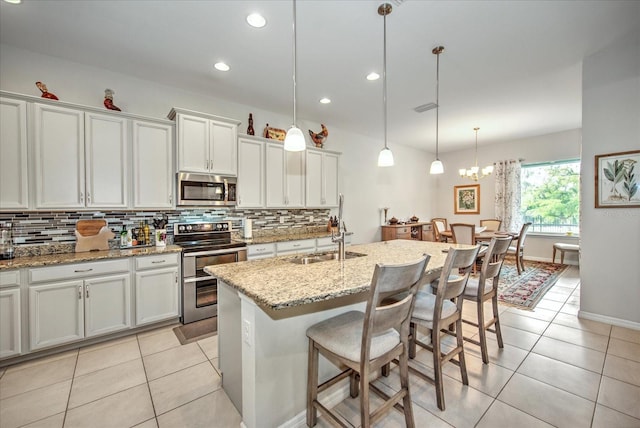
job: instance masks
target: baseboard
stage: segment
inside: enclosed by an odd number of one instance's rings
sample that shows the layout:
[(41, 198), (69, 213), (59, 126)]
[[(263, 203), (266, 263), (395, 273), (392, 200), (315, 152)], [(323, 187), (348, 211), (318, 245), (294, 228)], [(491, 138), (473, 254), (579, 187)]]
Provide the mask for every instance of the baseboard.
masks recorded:
[[(338, 387), (333, 390), (322, 397), (322, 404), (329, 408), (332, 408), (346, 399), (349, 395), (349, 383)], [(306, 409), (278, 427), (280, 428), (303, 428), (307, 427), (306, 420)]]
[[(541, 257), (524, 257), (525, 267), (526, 270), (526, 262), (529, 261), (535, 261), (540, 262), (553, 263), (553, 262), (551, 258)], [(569, 261), (565, 261), (565, 264), (579, 266), (579, 262), (576, 260), (577, 261), (571, 260), (567, 260)], [(556, 263), (559, 263), (559, 257), (556, 257)]]
[(627, 328), (635, 330), (640, 330), (640, 323), (622, 319), (588, 312), (581, 310), (577, 313), (579, 318), (591, 320), (613, 325)]

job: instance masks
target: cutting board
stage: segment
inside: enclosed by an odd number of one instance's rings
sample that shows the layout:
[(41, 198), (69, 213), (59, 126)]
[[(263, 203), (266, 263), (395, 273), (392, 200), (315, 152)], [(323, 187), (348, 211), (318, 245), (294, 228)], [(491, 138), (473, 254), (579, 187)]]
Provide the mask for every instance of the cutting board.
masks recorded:
[(76, 224), (76, 228), (75, 232), (76, 238), (76, 243), (75, 252), (83, 252), (95, 250), (109, 250), (108, 240), (114, 238), (114, 234), (107, 226), (107, 222), (104, 220), (79, 220)]

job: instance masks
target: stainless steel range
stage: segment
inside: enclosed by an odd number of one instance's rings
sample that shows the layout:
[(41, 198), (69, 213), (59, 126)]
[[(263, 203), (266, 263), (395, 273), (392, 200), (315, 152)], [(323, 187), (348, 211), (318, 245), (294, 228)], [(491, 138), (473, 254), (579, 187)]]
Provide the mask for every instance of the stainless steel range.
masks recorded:
[(239, 262), (247, 260), (246, 243), (231, 242), (230, 222), (211, 222), (209, 223), (179, 223), (174, 225), (174, 243), (182, 247), (182, 262), (183, 282), (182, 287), (183, 323), (185, 324), (207, 318), (217, 316), (217, 279), (203, 271), (205, 266), (218, 264)]

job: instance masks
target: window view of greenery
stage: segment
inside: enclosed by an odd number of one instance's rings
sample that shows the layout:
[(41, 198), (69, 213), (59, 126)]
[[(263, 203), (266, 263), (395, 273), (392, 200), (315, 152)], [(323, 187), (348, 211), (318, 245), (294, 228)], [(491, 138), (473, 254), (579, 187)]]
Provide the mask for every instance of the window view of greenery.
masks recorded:
[(523, 165), (521, 173), (521, 212), (524, 222), (532, 222), (530, 232), (557, 233), (568, 233), (577, 234), (579, 230), (579, 183), (580, 164), (578, 159), (561, 163), (530, 165), (532, 166)]

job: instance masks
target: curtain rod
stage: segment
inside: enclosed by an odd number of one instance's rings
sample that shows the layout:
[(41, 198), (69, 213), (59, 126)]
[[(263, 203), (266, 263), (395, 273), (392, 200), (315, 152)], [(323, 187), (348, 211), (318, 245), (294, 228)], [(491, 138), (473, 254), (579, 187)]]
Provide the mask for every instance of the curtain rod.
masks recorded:
[(526, 160), (524, 158), (520, 158), (516, 160), (511, 159), (513, 160), (502, 161), (494, 162), (494, 165), (498, 164), (502, 162), (514, 163), (515, 162), (522, 162)]

